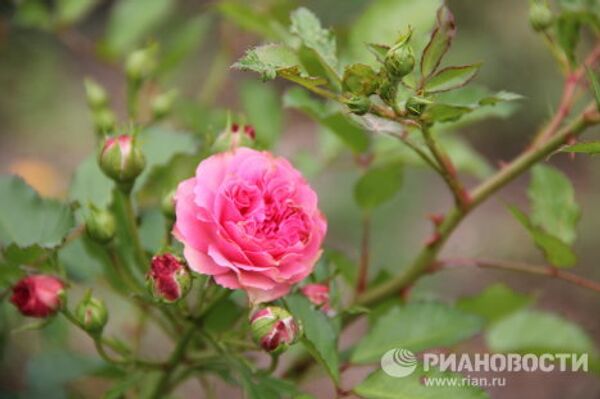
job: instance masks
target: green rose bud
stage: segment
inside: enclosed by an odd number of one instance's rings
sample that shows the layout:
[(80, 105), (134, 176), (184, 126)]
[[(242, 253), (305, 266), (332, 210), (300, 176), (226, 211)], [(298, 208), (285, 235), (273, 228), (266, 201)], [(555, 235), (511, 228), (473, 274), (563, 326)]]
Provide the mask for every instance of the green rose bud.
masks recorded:
[(529, 15), (529, 20), (531, 25), (534, 30), (539, 31), (544, 31), (552, 25), (553, 21), (553, 15), (551, 11), (545, 2), (535, 1), (531, 3)]
[(89, 292), (78, 305), (75, 311), (75, 316), (80, 325), (83, 329), (91, 334), (97, 335), (101, 333), (108, 320), (108, 313), (105, 305), (102, 300), (92, 297)]
[(162, 119), (170, 113), (173, 107), (173, 105), (178, 95), (178, 91), (174, 89), (165, 93), (158, 95), (153, 101), (151, 105), (153, 117), (156, 120)]
[(406, 43), (400, 44), (402, 45), (392, 47), (387, 54), (384, 61), (385, 68), (389, 75), (395, 79), (400, 79), (409, 74), (414, 68), (416, 62), (414, 52), (411, 46)]
[(266, 351), (272, 353), (281, 353), (296, 342), (302, 335), (302, 329), (300, 324), (294, 319), (290, 313), (281, 307), (274, 306), (270, 306), (254, 311), (250, 318), (250, 321), (253, 339), (259, 345)]
[(104, 108), (108, 103), (108, 96), (104, 88), (93, 80), (88, 78), (84, 79), (84, 84), (86, 95), (87, 101), (91, 109), (98, 110)]
[(352, 96), (351, 98), (345, 101), (345, 103), (348, 107), (351, 112), (358, 115), (364, 115), (369, 111), (371, 103), (368, 97), (364, 96)]
[(161, 210), (163, 214), (166, 218), (170, 220), (174, 220), (176, 215), (175, 212), (175, 204), (174, 197), (176, 191), (172, 190), (163, 197), (161, 201)]
[(145, 166), (145, 158), (136, 141), (131, 135), (121, 135), (114, 137), (110, 137), (106, 139), (99, 156), (99, 164), (104, 173), (109, 177), (119, 183), (127, 184), (131, 184), (142, 171)]
[(93, 205), (90, 205), (89, 210), (85, 216), (85, 226), (87, 234), (96, 242), (103, 244), (107, 243), (112, 240), (116, 232), (116, 224), (115, 219), (111, 212), (106, 210), (102, 210)]
[(398, 83), (389, 79), (385, 79), (379, 89), (379, 95), (384, 102), (389, 105), (391, 104), (395, 104), (398, 87)]
[(151, 264), (151, 268), (147, 276), (146, 280), (148, 288), (154, 298), (161, 302), (170, 304), (176, 302), (185, 297), (191, 288), (191, 276), (188, 268), (183, 260), (169, 253), (164, 253), (153, 257)]
[(131, 53), (127, 58), (125, 67), (127, 76), (131, 81), (139, 83), (150, 77), (156, 68), (156, 46), (151, 46), (146, 48), (137, 50)]
[(375, 93), (379, 84), (379, 80), (375, 71), (369, 66), (362, 64), (354, 64), (346, 67), (344, 74), (342, 83), (344, 90), (356, 95), (363, 96), (368, 96)]

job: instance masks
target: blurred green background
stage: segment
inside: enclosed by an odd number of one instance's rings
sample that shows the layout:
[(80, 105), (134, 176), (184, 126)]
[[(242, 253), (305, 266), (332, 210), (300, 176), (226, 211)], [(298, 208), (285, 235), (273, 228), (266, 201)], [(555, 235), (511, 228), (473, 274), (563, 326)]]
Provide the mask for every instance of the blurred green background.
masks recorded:
[[(227, 109), (274, 135), (282, 135), (273, 151), (287, 156), (306, 173), (320, 195), (321, 206), (329, 221), (327, 244), (357, 258), (360, 239), (360, 213), (351, 196), (358, 173), (348, 152), (320, 160), (329, 167), (322, 169), (312, 159), (316, 149), (322, 156), (340, 145), (323, 136), (316, 124), (295, 110), (281, 109), (281, 96), (289, 87), (280, 81), (260, 83), (257, 76), (228, 68), (252, 45), (277, 40), (279, 26), (285, 26), (289, 11), (300, 5), (308, 7), (339, 34), (342, 60), (353, 50), (352, 30), (364, 25), (365, 10), (378, 6), (393, 6), (394, 0), (380, 1), (353, 0), (303, 1), (281, 0), (242, 2), (151, 0), (102, 1), (98, 0), (0, 1), (0, 173), (18, 173), (45, 196), (64, 197), (74, 168), (94, 150), (93, 122), (85, 101), (83, 78), (92, 77), (109, 89), (116, 114), (124, 120), (124, 77), (120, 65), (127, 52), (155, 40), (161, 50), (160, 86), (178, 88), (180, 95), (174, 118), (167, 122), (177, 128), (190, 131), (202, 138), (222, 129)], [(539, 37), (530, 29), (527, 20), (529, 3), (525, 0), (449, 0), (449, 6), (456, 16), (458, 32), (449, 60), (455, 63), (482, 61), (484, 65), (476, 82), (493, 90), (506, 90), (525, 95), (517, 110), (449, 133), (463, 138), (494, 167), (500, 160), (509, 160), (528, 143), (537, 128), (555, 109), (562, 87), (562, 77)], [(27, 332), (2, 337), (8, 343), (0, 365), (0, 398), (32, 398), (97, 397), (105, 387), (100, 379), (79, 378), (89, 370), (96, 370), (98, 362), (80, 336), (68, 338), (64, 325), (57, 321), (40, 336)], [(374, 213), (372, 247), (373, 277), (382, 271), (398, 271), (413, 256), (432, 229), (426, 215), (447, 210), (452, 200), (436, 176), (420, 168), (407, 168), (402, 193)], [(600, 346), (599, 297), (559, 282), (501, 272), (467, 270), (440, 273), (423, 279), (412, 289), (414, 297), (451, 299), (475, 293), (493, 281), (503, 281), (516, 290), (536, 296), (539, 307), (557, 312), (581, 325)], [(526, 206), (527, 176), (518, 180), (468, 218), (448, 244), (444, 257), (483, 257), (543, 261), (524, 229), (507, 214), (504, 201)], [(600, 197), (600, 160), (592, 158), (558, 156), (551, 160), (571, 177), (583, 212), (576, 249), (580, 259), (576, 272), (600, 281), (599, 212), (595, 211)], [(600, 398), (600, 380), (586, 375), (510, 375), (507, 387), (491, 392), (493, 397), (557, 398)], [(115, 329), (127, 330), (127, 308), (116, 311)], [(65, 352), (60, 344), (68, 339), (75, 351)], [(421, 18), (418, 9), (404, 21)], [(318, 381), (312, 392), (328, 398), (328, 393), (318, 392)], [(470, 186), (478, 177), (464, 174)], [(405, 29), (403, 25), (391, 27), (393, 32)], [(474, 342), (472, 350), (483, 344)]]

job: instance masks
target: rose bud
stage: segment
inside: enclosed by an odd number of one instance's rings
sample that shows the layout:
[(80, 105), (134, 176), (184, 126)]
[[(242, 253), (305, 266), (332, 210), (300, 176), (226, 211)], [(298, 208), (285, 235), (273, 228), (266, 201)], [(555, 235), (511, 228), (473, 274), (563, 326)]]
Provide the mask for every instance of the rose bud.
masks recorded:
[(375, 93), (379, 85), (379, 78), (374, 70), (370, 66), (362, 64), (353, 64), (346, 67), (343, 77), (342, 84), (344, 90), (358, 96), (368, 96)]
[(131, 53), (127, 58), (125, 67), (127, 78), (136, 84), (140, 83), (151, 76), (156, 67), (156, 46), (149, 46), (149, 47), (137, 50)]
[(319, 307), (328, 315), (333, 315), (333, 311), (330, 306), (329, 286), (325, 284), (307, 284), (300, 289), (302, 293), (310, 302)]
[(90, 292), (82, 300), (78, 305), (75, 311), (75, 316), (81, 327), (86, 331), (92, 334), (100, 334), (107, 322), (108, 318), (108, 313), (105, 305), (102, 300), (92, 297)]
[(175, 220), (175, 203), (174, 198), (175, 194), (175, 190), (172, 190), (163, 197), (161, 201), (161, 210), (163, 214), (167, 219), (171, 220)]
[(84, 81), (84, 85), (86, 94), (87, 101), (91, 109), (96, 110), (106, 107), (108, 100), (108, 96), (104, 88), (96, 82), (94, 80), (86, 78)]
[(348, 107), (351, 112), (358, 115), (362, 115), (366, 114), (369, 110), (371, 104), (369, 98), (365, 96), (353, 96), (344, 102)]
[(178, 95), (178, 91), (175, 89), (173, 89), (157, 96), (153, 101), (151, 105), (152, 112), (154, 120), (159, 120), (163, 118), (168, 115), (171, 111), (174, 103)]
[(135, 179), (142, 171), (145, 165), (145, 158), (138, 145), (134, 137), (127, 135), (119, 135), (119, 136), (107, 138), (101, 151), (99, 157), (99, 163), (101, 168), (106, 175), (117, 182), (122, 183), (132, 183)]
[(254, 145), (255, 135), (256, 137), (255, 130), (252, 125), (245, 125), (241, 126), (236, 123), (233, 123), (218, 136), (212, 148), (213, 152), (221, 152), (233, 150), (239, 147), (251, 147)]
[(535, 31), (544, 31), (552, 25), (553, 21), (553, 16), (552, 12), (549, 8), (545, 2), (540, 1), (536, 1), (532, 2), (529, 13), (529, 20), (532, 27)]
[(384, 63), (386, 69), (391, 76), (396, 79), (400, 79), (412, 72), (415, 65), (415, 56), (412, 47), (404, 42), (403, 44), (393, 47), (388, 51)]
[(22, 314), (26, 316), (43, 318), (52, 315), (58, 311), (63, 303), (64, 287), (64, 283), (57, 278), (49, 275), (31, 275), (20, 280), (13, 288), (13, 294), (10, 301), (15, 305)]
[(105, 133), (114, 130), (116, 122), (116, 119), (113, 112), (111, 110), (105, 108), (93, 112), (93, 117), (94, 125), (97, 132), (101, 133)]
[(109, 211), (100, 209), (93, 205), (89, 205), (89, 211), (85, 216), (85, 226), (87, 234), (95, 241), (102, 244), (108, 243), (115, 236), (116, 230), (116, 224), (114, 216)]
[(188, 293), (191, 287), (191, 276), (186, 264), (183, 260), (169, 253), (164, 253), (153, 257), (151, 264), (151, 269), (147, 275), (147, 285), (154, 298), (165, 303), (173, 303), (178, 301)]
[(431, 101), (424, 98), (420, 97), (413, 96), (408, 99), (405, 106), (406, 111), (411, 115), (416, 116), (420, 116), (425, 110), (428, 105), (432, 103)]
[(272, 353), (280, 353), (284, 351), (301, 337), (302, 333), (301, 327), (294, 319), (290, 313), (281, 307), (273, 306), (269, 306), (258, 310), (253, 313), (250, 318), (253, 340), (266, 351)]

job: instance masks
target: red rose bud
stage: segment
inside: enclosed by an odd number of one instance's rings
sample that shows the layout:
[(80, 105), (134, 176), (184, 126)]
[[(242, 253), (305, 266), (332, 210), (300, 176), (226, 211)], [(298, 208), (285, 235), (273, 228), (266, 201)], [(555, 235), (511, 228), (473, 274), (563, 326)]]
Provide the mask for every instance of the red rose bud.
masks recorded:
[(95, 298), (88, 294), (82, 300), (78, 305), (75, 311), (75, 316), (81, 327), (88, 332), (92, 334), (100, 334), (102, 331), (108, 320), (108, 313), (105, 305), (102, 300)]
[(301, 327), (294, 319), (291, 314), (281, 307), (272, 306), (258, 309), (250, 316), (250, 322), (254, 341), (266, 351), (273, 353), (280, 353), (286, 350), (289, 346), (294, 344), (302, 335)]
[(253, 147), (256, 134), (254, 127), (251, 125), (245, 125), (241, 126), (236, 123), (234, 123), (218, 136), (213, 146), (213, 152), (221, 152), (231, 150), (240, 147)]
[(151, 269), (147, 276), (147, 285), (154, 298), (166, 303), (172, 303), (176, 302), (185, 296), (189, 291), (191, 287), (191, 276), (186, 264), (179, 258), (169, 253), (165, 253), (153, 257), (151, 264)]
[(333, 315), (333, 311), (330, 306), (329, 287), (325, 284), (307, 284), (300, 289), (302, 293), (310, 302), (319, 307), (328, 315)]
[(13, 294), (10, 301), (15, 305), (22, 314), (26, 316), (43, 318), (52, 315), (58, 311), (63, 303), (62, 296), (64, 293), (64, 283), (56, 277), (45, 275), (31, 275), (20, 280), (13, 288)]
[(90, 204), (89, 211), (85, 216), (85, 225), (87, 234), (95, 241), (102, 244), (108, 243), (115, 236), (116, 230), (116, 224), (114, 216), (109, 211), (100, 209)]
[(121, 135), (114, 137), (110, 137), (106, 139), (103, 147), (100, 153), (99, 160), (100, 167), (107, 176), (120, 183), (132, 183), (145, 167), (145, 158), (138, 146), (135, 139), (129, 135)]

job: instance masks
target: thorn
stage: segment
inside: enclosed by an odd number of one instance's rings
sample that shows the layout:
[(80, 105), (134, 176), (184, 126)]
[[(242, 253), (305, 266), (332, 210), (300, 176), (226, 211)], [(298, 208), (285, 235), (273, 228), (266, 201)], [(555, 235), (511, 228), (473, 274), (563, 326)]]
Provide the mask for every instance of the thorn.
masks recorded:
[(427, 239), (426, 238), (425, 245), (428, 247), (432, 246), (436, 243), (441, 239), (441, 237), (440, 233), (436, 231)]

